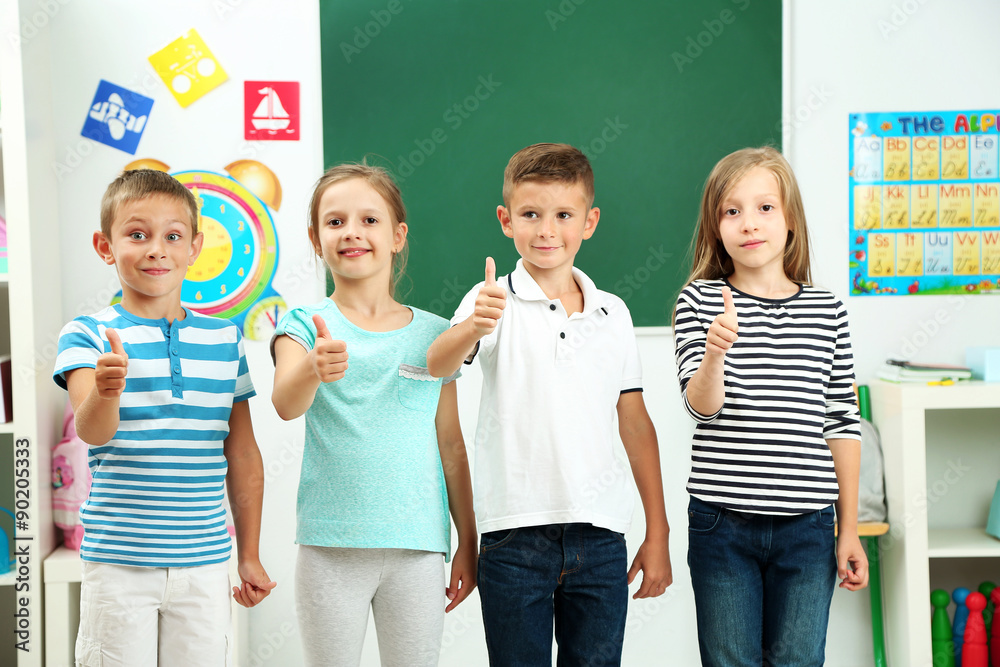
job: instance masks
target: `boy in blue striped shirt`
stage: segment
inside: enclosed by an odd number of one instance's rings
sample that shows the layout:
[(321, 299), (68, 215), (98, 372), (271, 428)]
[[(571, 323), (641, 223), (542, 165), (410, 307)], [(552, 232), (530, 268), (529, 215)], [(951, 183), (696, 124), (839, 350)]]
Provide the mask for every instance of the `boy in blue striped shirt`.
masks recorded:
[(76, 647), (77, 665), (225, 665), (229, 653), (230, 617), (228, 563), (231, 549), (223, 502), (226, 481), (232, 501), (242, 586), (232, 590), (237, 603), (250, 607), (261, 601), (275, 585), (261, 566), (258, 553), (264, 470), (252, 428), (248, 399), (254, 395), (239, 329), (229, 321), (196, 314), (181, 305), (181, 289), (188, 267), (197, 260), (204, 238), (197, 228), (198, 203), (192, 192), (167, 173), (145, 169), (125, 172), (109, 185), (101, 204), (101, 229), (93, 235), (94, 248), (106, 264), (115, 266), (122, 286), (122, 303), (73, 320), (61, 330), (54, 380), (69, 391), (79, 436), (88, 443), (93, 486), (80, 515), (86, 532), (82, 544), (81, 622)]

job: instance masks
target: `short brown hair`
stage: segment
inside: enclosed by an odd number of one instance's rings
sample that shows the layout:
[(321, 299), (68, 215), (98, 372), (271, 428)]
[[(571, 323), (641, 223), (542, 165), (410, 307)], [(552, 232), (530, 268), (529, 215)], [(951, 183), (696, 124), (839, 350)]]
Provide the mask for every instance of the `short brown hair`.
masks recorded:
[(101, 202), (101, 232), (110, 239), (113, 220), (120, 206), (125, 203), (142, 199), (158, 194), (174, 197), (187, 207), (191, 216), (192, 231), (197, 235), (199, 224), (199, 202), (192, 191), (166, 172), (152, 169), (136, 169), (122, 172), (107, 188)]
[(529, 181), (556, 182), (567, 184), (581, 183), (589, 200), (588, 205), (592, 205), (594, 198), (594, 175), (588, 159), (580, 150), (567, 144), (539, 143), (522, 149), (513, 155), (505, 169), (502, 195), (504, 204), (508, 206), (514, 188), (521, 183)]
[(693, 267), (687, 283), (700, 279), (722, 279), (734, 273), (733, 261), (721, 241), (720, 228), (723, 202), (739, 181), (757, 166), (766, 169), (774, 175), (779, 187), (784, 217), (789, 230), (784, 250), (783, 265), (785, 274), (793, 283), (811, 284), (810, 257), (805, 214), (798, 185), (791, 167), (782, 154), (774, 148), (766, 146), (758, 148), (745, 148), (732, 153), (721, 159), (712, 170), (706, 182), (702, 199), (697, 231), (693, 241)]
[[(332, 167), (323, 174), (316, 184), (309, 206), (310, 217), (309, 236), (317, 255), (323, 256), (319, 247), (320, 203), (324, 191), (334, 184), (356, 178), (362, 179), (385, 200), (389, 207), (389, 212), (393, 217), (393, 231), (397, 230), (400, 223), (406, 222), (406, 212), (400, 190), (388, 172), (381, 167), (369, 165), (363, 160), (359, 163), (346, 163)], [(393, 270), (390, 279), (390, 293), (394, 293), (397, 285), (404, 274), (408, 255), (408, 241), (393, 258)]]

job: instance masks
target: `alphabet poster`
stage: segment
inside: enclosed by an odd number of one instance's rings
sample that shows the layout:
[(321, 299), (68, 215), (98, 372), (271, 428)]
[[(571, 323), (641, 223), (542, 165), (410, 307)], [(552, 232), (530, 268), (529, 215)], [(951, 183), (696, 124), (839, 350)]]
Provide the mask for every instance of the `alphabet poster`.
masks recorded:
[(849, 264), (852, 295), (1000, 293), (1000, 136), (997, 125), (999, 111), (969, 111), (937, 112), (856, 113), (849, 116), (849, 189), (851, 238)]

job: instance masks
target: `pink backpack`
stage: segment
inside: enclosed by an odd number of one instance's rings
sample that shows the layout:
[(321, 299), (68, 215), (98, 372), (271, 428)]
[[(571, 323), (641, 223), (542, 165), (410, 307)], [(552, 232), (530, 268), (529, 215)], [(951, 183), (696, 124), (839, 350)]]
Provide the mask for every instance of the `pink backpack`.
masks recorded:
[(68, 401), (64, 417), (63, 437), (52, 451), (52, 486), (53, 520), (56, 526), (62, 529), (65, 547), (75, 550), (79, 550), (84, 531), (79, 514), (80, 507), (87, 498), (91, 487), (91, 474), (88, 463), (88, 445), (76, 435), (74, 413)]

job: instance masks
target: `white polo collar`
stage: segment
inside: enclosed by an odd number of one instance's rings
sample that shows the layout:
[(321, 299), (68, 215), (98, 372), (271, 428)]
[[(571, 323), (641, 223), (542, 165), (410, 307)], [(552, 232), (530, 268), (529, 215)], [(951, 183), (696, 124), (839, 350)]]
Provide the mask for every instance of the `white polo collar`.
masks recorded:
[[(519, 299), (527, 301), (543, 301), (547, 303), (552, 301), (539, 286), (523, 265), (523, 259), (519, 259), (513, 272), (507, 275), (506, 288)], [(572, 269), (573, 277), (581, 289), (584, 299), (583, 311), (578, 315), (584, 317), (599, 309), (603, 309), (606, 305), (604, 293), (599, 290), (591, 279), (579, 269), (575, 265)]]

